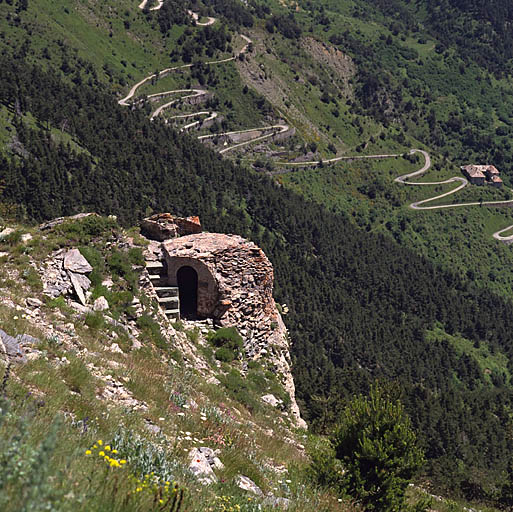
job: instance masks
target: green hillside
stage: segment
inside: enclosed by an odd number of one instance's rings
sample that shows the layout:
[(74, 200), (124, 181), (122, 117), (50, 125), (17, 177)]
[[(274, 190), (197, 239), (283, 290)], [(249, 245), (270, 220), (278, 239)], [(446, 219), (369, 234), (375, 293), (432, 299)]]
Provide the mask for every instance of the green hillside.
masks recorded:
[[(241, 234), (261, 245), (275, 264), (277, 301), (290, 307), (287, 323), (293, 340), (294, 368), (301, 410), (314, 430), (329, 433), (337, 413), (352, 395), (367, 391), (376, 379), (397, 383), (428, 459), (423, 476), (440, 489), (493, 504), (507, 499), (508, 466), (513, 450), (509, 433), (513, 403), (512, 303), (513, 263), (510, 247), (492, 238), (493, 233), (513, 223), (511, 209), (477, 205), (454, 209), (425, 211), (409, 209), (409, 204), (439, 195), (459, 185), (408, 186), (393, 180), (423, 167), (423, 156), (408, 153), (411, 148), (424, 148), (432, 156), (432, 169), (412, 181), (443, 181), (460, 174), (459, 166), (469, 163), (494, 163), (501, 171), (504, 188), (470, 186), (431, 205), (510, 200), (512, 99), (509, 77), (445, 34), (421, 3), (380, 3), (378, 11), (366, 1), (277, 3), (204, 1), (186, 4), (165, 0), (162, 9), (139, 9), (135, 2), (29, 2), (0, 2), (1, 33), (0, 122), (2, 201), (17, 206), (17, 217), (28, 223), (89, 210), (116, 215), (127, 226), (153, 212), (168, 211), (180, 215), (200, 215), (207, 229)], [(395, 155), (387, 158), (329, 161), (332, 157)], [(203, 119), (185, 135), (176, 130)], [(155, 110), (177, 99), (158, 116)], [(460, 8), (445, 6), (452, 17)], [(187, 9), (199, 14), (197, 25)], [(478, 14), (467, 8), (469, 21)]]

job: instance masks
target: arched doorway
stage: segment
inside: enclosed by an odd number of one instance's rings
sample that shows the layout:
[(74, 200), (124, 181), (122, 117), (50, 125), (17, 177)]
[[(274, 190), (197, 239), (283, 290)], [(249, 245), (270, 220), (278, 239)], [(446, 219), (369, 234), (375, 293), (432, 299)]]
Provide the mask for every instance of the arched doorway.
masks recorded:
[(182, 266), (177, 272), (177, 284), (179, 289), (180, 309), (180, 314), (183, 318), (190, 319), (195, 319), (197, 315), (198, 280), (198, 274), (191, 266)]

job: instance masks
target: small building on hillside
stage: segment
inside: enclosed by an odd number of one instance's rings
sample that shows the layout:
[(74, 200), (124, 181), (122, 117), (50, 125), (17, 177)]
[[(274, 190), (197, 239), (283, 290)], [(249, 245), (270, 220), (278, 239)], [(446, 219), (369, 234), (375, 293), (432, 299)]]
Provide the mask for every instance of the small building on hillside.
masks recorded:
[(485, 184), (486, 177), (483, 171), (486, 170), (483, 168), (488, 166), (474, 165), (468, 165), (461, 167), (464, 176), (468, 179), (471, 184), (478, 185), (480, 186)]
[(490, 185), (494, 186), (498, 188), (502, 187), (503, 183), (502, 179), (498, 176), (492, 176), (490, 180)]
[(499, 173), (500, 174), (498, 170), (495, 166), (491, 165), (486, 165), (488, 166), (482, 166), (486, 168), (485, 169), (484, 171), (486, 176), (488, 180), (493, 181), (494, 176), (495, 177), (499, 177)]
[(499, 175), (500, 173), (496, 167), (492, 165), (473, 165), (462, 166), (461, 169), (464, 175), (469, 181), (471, 184), (480, 185), (488, 184), (499, 188), (503, 185), (503, 182)]

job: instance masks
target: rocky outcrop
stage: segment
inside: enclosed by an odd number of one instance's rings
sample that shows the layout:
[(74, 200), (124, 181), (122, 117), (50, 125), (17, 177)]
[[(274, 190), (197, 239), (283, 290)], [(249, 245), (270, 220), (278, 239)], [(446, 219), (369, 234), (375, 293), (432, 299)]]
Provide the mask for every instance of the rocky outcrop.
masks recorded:
[(93, 270), (91, 266), (76, 248), (67, 251), (61, 250), (54, 253), (46, 262), (40, 273), (43, 283), (43, 293), (53, 298), (66, 294), (75, 295), (79, 300), (81, 304), (85, 306), (87, 301), (86, 294), (92, 284), (86, 275)]
[(81, 213), (76, 215), (56, 218), (44, 223), (39, 226), (39, 229), (43, 231), (50, 229), (56, 226), (64, 223), (69, 221), (73, 221), (80, 220), (92, 216), (99, 217), (99, 215), (95, 213)]
[(199, 217), (195, 216), (186, 218), (176, 217), (168, 213), (156, 214), (141, 221), (141, 234), (151, 240), (162, 241), (186, 235), (201, 233), (202, 229), (200, 222)]

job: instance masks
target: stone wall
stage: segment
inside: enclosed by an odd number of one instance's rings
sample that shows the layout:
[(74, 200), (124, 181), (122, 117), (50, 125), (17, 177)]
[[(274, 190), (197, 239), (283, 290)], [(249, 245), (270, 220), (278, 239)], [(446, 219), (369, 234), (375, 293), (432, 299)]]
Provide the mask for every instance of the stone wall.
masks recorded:
[(183, 218), (174, 216), (168, 213), (156, 214), (141, 221), (141, 234), (152, 240), (162, 241), (181, 236), (197, 233), (201, 233), (202, 229), (199, 218), (196, 216)]
[(198, 277), (198, 316), (212, 318), (219, 326), (236, 326), (244, 341), (244, 350), (247, 357), (256, 360), (263, 358), (272, 362), (284, 386), (291, 398), (291, 411), (296, 423), (304, 428), (306, 425), (300, 416), (299, 409), (295, 400), (295, 388), (291, 370), (288, 333), (273, 299), (273, 282), (274, 276), (272, 264), (261, 249), (253, 243), (239, 236), (213, 233), (199, 233), (166, 241), (162, 244), (163, 256), (167, 265), (168, 286), (177, 286), (177, 273), (181, 267), (188, 266), (196, 270)]

